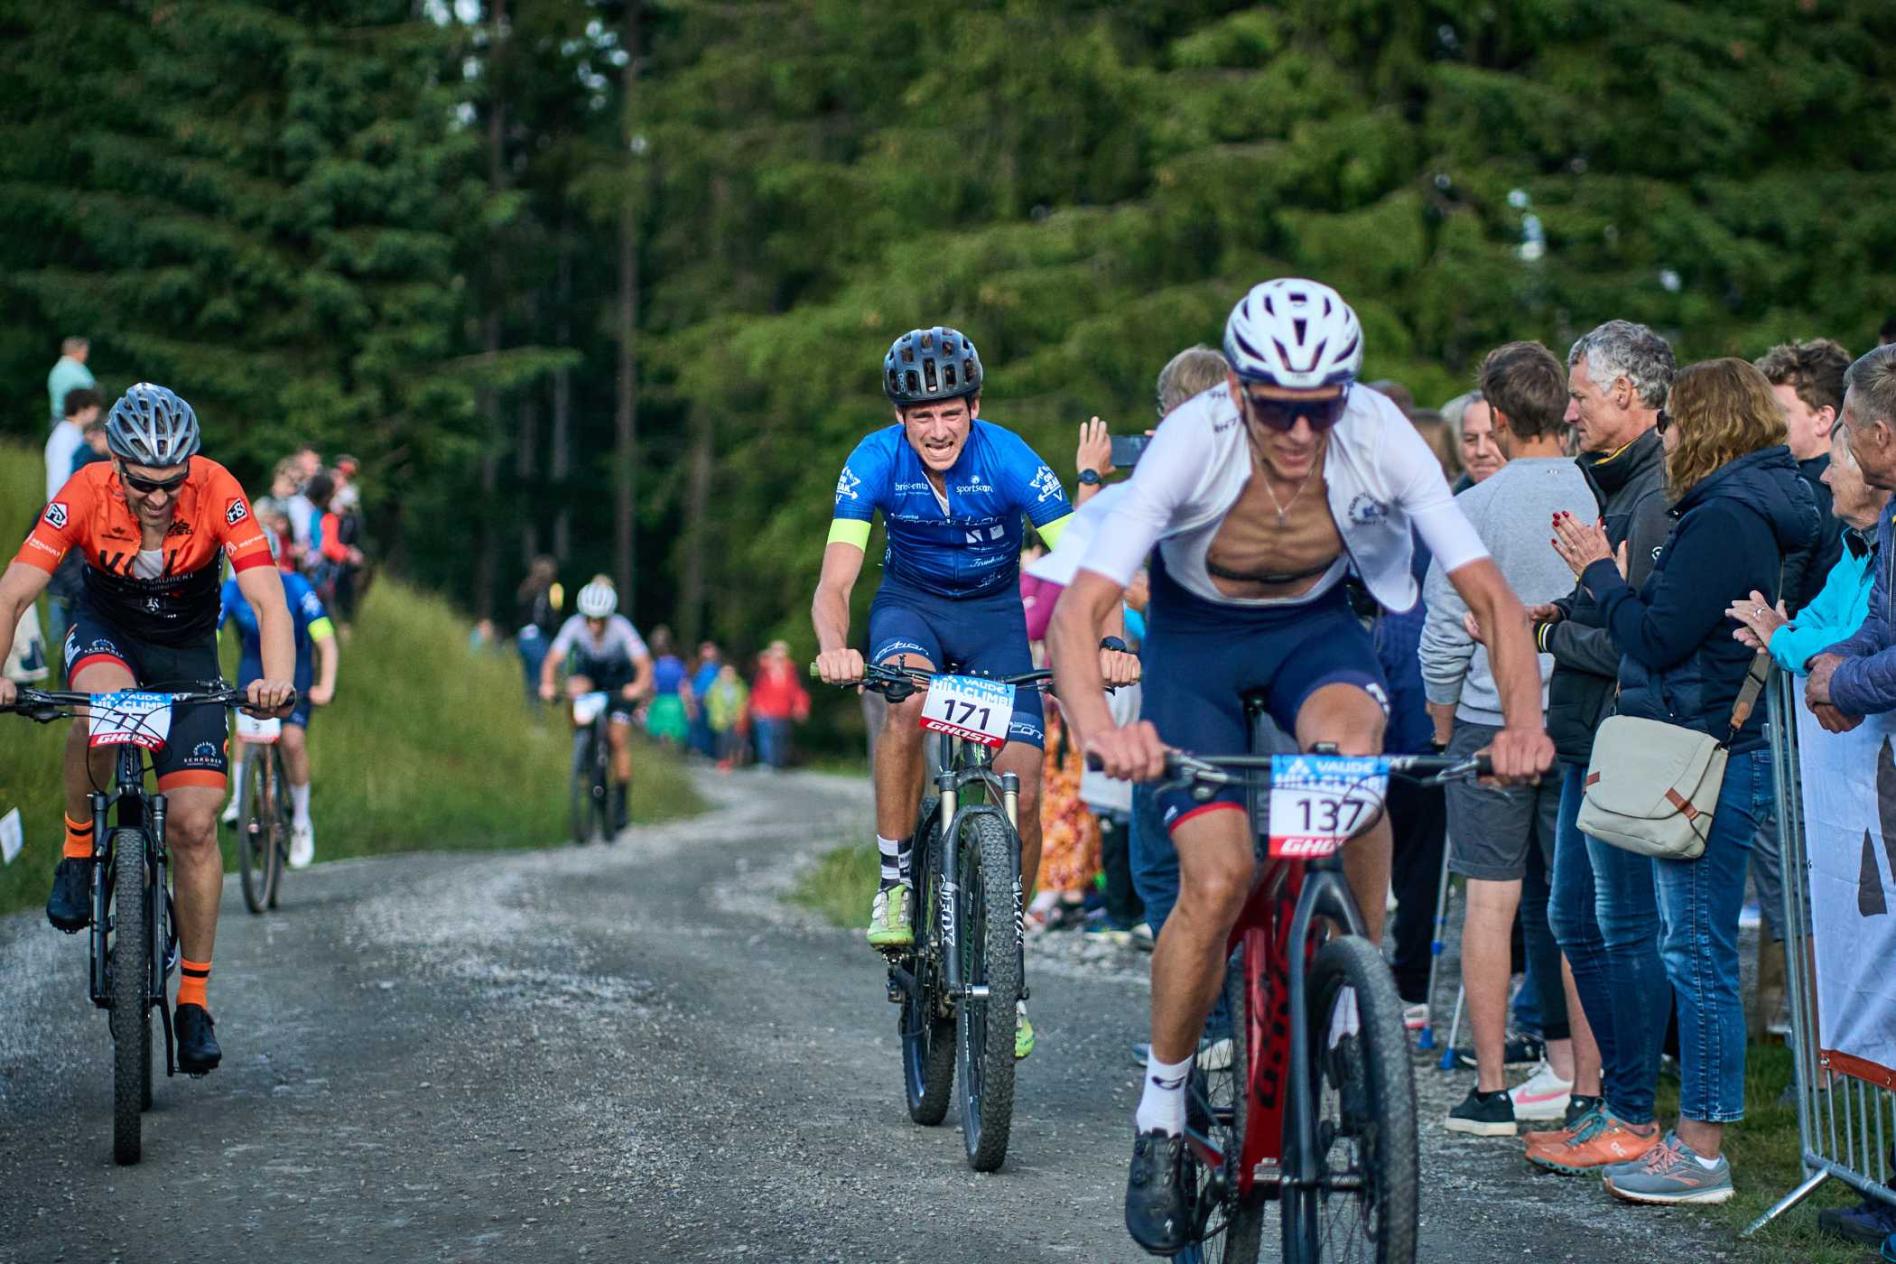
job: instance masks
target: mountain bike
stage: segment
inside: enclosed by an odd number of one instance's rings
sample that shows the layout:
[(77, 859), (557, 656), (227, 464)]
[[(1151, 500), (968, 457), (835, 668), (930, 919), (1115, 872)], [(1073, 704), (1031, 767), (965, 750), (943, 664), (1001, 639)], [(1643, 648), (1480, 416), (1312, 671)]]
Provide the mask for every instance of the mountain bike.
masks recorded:
[[(1247, 788), (1250, 818), (1264, 852), (1252, 890), (1232, 932), (1224, 995), (1233, 1032), (1229, 1059), (1201, 1058), (1188, 1083), (1186, 1147), (1194, 1229), (1191, 1244), (1176, 1258), (1193, 1263), (1251, 1264), (1259, 1258), (1265, 1201), (1280, 1202), (1283, 1258), (1289, 1264), (1408, 1264), (1415, 1259), (1419, 1209), (1419, 1160), (1413, 1075), (1400, 1001), (1390, 970), (1370, 939), (1343, 874), (1340, 847), (1379, 816), (1391, 774), (1432, 783), (1487, 775), (1487, 759), (1428, 756), (1345, 757), (1321, 748), (1307, 754), (1197, 757), (1177, 752), (1167, 759), (1166, 781), (1188, 784), (1201, 800), (1230, 784)], [(1252, 750), (1260, 749), (1262, 706), (1251, 704)]]
[(571, 718), (574, 727), (570, 797), (571, 837), (575, 845), (583, 845), (595, 839), (610, 843), (615, 835), (611, 809), (611, 756), (608, 732), (611, 708), (609, 694), (600, 690), (574, 696), (570, 701)]
[(287, 866), (293, 817), (286, 767), (279, 742), (282, 720), (253, 721), (239, 713), (238, 735), (249, 747), (242, 781), (238, 787), (237, 846), (242, 891), (247, 909), (254, 915), (278, 907), (281, 877)]
[(923, 798), (913, 836), (912, 946), (888, 950), (888, 999), (898, 1004), (905, 1095), (912, 1120), (928, 1126), (944, 1120), (956, 1078), (967, 1163), (977, 1171), (996, 1171), (1004, 1161), (1012, 1126), (1016, 1002), (1026, 999), (1017, 775), (993, 771), (993, 754), (1005, 742), (1016, 689), (1045, 687), (1053, 673), (1044, 670), (998, 678), (877, 665), (867, 665), (861, 687), (883, 693), (893, 705), (926, 690), (922, 725), (936, 735), (934, 793)]
[(141, 1114), (152, 1102), (152, 1008), (158, 1009), (164, 1031), (167, 1076), (176, 1075), (175, 1045), (167, 983), (179, 957), (165, 843), (166, 795), (145, 790), (146, 753), (165, 746), (173, 709), (202, 705), (238, 707), (246, 702), (243, 692), (205, 681), (201, 689), (183, 692), (132, 690), (101, 694), (20, 689), (11, 710), (42, 724), (64, 718), (86, 719), (90, 727), (88, 746), (118, 748), (113, 789), (89, 793), (95, 840), (90, 928), (89, 994), (94, 1004), (107, 1010), (114, 1044), (114, 1160), (121, 1165), (138, 1163), (142, 1152)]

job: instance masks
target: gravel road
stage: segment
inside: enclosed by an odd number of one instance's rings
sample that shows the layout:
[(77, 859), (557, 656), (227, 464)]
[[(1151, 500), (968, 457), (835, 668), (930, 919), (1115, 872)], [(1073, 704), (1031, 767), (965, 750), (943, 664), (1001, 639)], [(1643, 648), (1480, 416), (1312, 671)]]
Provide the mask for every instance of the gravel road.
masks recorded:
[[(138, 1168), (110, 1163), (110, 1051), (105, 1018), (84, 1002), (84, 940), (54, 933), (36, 913), (0, 921), (0, 1098), (0, 1261), (204, 1262), (687, 1260), (915, 1262), (1139, 1261), (1119, 1222), (1125, 1155), (1146, 997), (1143, 957), (1064, 934), (1036, 946), (1029, 966), (1040, 1051), (1020, 1069), (1014, 1141), (1003, 1172), (981, 1177), (966, 1169), (955, 1129), (911, 1126), (901, 1104), (894, 1017), (876, 960), (854, 934), (815, 924), (780, 901), (796, 866), (861, 829), (867, 787), (835, 776), (750, 774), (702, 781), (713, 811), (692, 821), (641, 829), (616, 847), (470, 856), (427, 854), (320, 866), (288, 877), (282, 911), (253, 919), (229, 884), (211, 993), (226, 1061), (210, 1078), (160, 1080)], [(1699, 1259), (1720, 1259), (1730, 1241), (1695, 1217), (1615, 1207), (1594, 1187), (1530, 1175), (1508, 1143), (1450, 1137), (1438, 1122), (1467, 1084), (1424, 1070), (1425, 1260), (1605, 1261), (1642, 1256), (1657, 1229)]]

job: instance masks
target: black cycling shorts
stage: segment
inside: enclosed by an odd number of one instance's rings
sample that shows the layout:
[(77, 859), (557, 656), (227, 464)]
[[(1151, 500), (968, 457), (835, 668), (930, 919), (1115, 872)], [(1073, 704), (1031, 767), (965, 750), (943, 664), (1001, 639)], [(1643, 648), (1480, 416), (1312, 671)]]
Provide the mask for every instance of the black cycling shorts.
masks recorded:
[[(133, 639), (99, 617), (83, 599), (75, 608), (64, 646), (69, 682), (90, 666), (111, 661), (127, 668), (140, 688), (181, 691), (217, 687), (222, 678), (215, 632), (182, 648)], [(227, 787), (228, 717), (224, 706), (200, 705), (173, 710), (167, 744), (150, 755), (161, 792), (185, 786), (205, 786), (221, 791)]]

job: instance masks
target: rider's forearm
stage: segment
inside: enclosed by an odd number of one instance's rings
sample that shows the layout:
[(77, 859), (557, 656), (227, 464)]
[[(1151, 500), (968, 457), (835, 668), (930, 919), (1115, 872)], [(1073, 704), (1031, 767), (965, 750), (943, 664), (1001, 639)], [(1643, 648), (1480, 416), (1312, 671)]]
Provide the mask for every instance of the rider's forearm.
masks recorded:
[(847, 648), (850, 616), (848, 590), (839, 590), (830, 585), (819, 585), (812, 605), (812, 622), (820, 653)]
[(264, 679), (276, 681), (291, 681), (295, 675), (295, 651), (291, 617), (286, 606), (266, 604), (259, 612), (260, 648)]
[(1105, 696), (1098, 651), (1099, 631), (1106, 615), (1117, 605), (1117, 596), (1104, 581), (1093, 582), (1084, 577), (1061, 595), (1046, 636), (1055, 674), (1055, 687), (1062, 712), (1074, 733), (1077, 745), (1083, 746), (1090, 736), (1114, 727)]
[(337, 680), (339, 669), (339, 651), (334, 636), (315, 641), (315, 647), (318, 659), (319, 686), (328, 693), (333, 693)]

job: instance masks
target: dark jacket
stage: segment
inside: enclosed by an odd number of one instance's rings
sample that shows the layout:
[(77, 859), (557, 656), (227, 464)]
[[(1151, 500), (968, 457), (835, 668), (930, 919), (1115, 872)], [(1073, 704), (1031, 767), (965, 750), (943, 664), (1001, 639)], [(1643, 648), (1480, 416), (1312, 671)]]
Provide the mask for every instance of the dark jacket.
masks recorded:
[(1818, 595), (1842, 555), (1845, 524), (1834, 516), (1832, 491), (1821, 480), (1830, 463), (1830, 455), (1826, 453), (1797, 463), (1800, 475), (1810, 488), (1819, 514), (1821, 535), (1816, 551), (1805, 560), (1795, 584), (1790, 583), (1790, 575), (1787, 570), (1786, 601), (1788, 612), (1794, 616)]
[(1896, 506), (1885, 508), (1878, 524), (1872, 564), (1874, 575), (1867, 614), (1856, 634), (1822, 652), (1842, 656), (1846, 661), (1838, 666), (1830, 680), (1831, 701), (1846, 714), (1857, 716), (1896, 711), (1896, 619), (1891, 603), (1896, 585)]
[[(1604, 614), (1582, 584), (1570, 596), (1556, 603), (1564, 612), (1563, 619), (1537, 628), (1538, 647), (1556, 658), (1549, 684), (1547, 728), (1561, 760), (1585, 765), (1590, 759), (1594, 734), (1611, 708), (1621, 654), (1606, 628)], [(1595, 492), (1609, 541), (1616, 550), (1623, 541), (1628, 544), (1630, 581), (1635, 587), (1644, 583), (1671, 528), (1662, 439), (1651, 430), (1612, 455), (1584, 454), (1577, 461)]]
[[(1735, 598), (1756, 590), (1775, 603), (1789, 561), (1806, 556), (1818, 543), (1819, 523), (1814, 500), (1786, 446), (1778, 445), (1743, 455), (1718, 468), (1685, 493), (1674, 508), (1675, 526), (1645, 583), (1636, 592), (1611, 561), (1595, 562), (1582, 574), (1582, 584), (1599, 603), (1621, 655), (1617, 713), (1688, 727), (1723, 739), (1729, 734), (1734, 702), (1756, 653), (1733, 638), (1737, 624), (1724, 613)], [(1765, 708), (1755, 706), (1730, 749), (1737, 754), (1762, 746)]]

